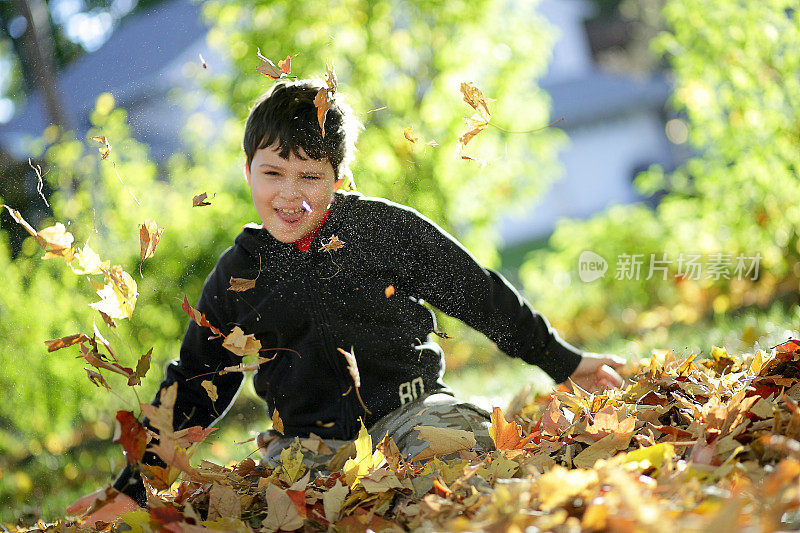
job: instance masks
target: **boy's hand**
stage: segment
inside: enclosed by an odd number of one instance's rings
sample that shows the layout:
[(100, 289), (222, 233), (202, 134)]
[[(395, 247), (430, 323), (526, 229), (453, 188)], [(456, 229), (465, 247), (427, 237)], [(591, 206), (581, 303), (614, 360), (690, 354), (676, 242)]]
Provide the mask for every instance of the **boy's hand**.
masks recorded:
[(612, 387), (620, 387), (623, 381), (616, 370), (621, 369), (624, 365), (625, 360), (618, 356), (607, 354), (600, 354), (588, 352), (583, 354), (583, 358), (574, 372), (569, 378), (580, 387), (588, 391), (593, 392)]
[[(118, 492), (113, 499), (113, 500), (87, 517), (84, 525), (93, 526), (97, 521), (108, 522), (114, 522), (119, 519), (121, 515), (141, 508), (135, 501), (126, 495)], [(104, 488), (82, 497), (74, 502), (66, 508), (66, 513), (70, 515), (76, 515), (81, 513), (87, 509), (95, 500), (104, 496), (106, 489)]]

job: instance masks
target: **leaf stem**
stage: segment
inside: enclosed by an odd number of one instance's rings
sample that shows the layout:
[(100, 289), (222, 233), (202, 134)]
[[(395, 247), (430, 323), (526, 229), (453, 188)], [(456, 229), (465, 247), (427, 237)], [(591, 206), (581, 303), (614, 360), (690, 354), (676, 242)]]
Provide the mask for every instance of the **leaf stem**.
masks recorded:
[(524, 134), (531, 133), (543, 130), (556, 124), (565, 119), (562, 117), (557, 120), (547, 125), (542, 127), (524, 131), (513, 131), (503, 128), (492, 122), (488, 122), (487, 124), (501, 131), (512, 134)]

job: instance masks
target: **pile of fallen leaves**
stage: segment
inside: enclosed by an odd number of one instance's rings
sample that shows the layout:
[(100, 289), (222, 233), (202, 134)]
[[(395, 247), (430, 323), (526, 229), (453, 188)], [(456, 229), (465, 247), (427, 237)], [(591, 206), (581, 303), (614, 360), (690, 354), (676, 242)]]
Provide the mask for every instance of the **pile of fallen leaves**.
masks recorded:
[[(303, 453), (316, 452), (325, 444), (318, 438), (297, 439), (291, 448), (284, 450), (275, 469), (249, 458), (228, 468), (205, 461), (195, 467), (189, 463), (190, 452), (172, 460), (163, 475), (148, 474), (148, 508), (125, 514), (117, 525), (97, 523), (97, 530), (170, 531), (223, 530), (227, 531), (334, 530), (523, 531), (530, 526), (549, 531), (600, 531), (785, 530), (800, 526), (796, 511), (800, 503), (800, 341), (792, 340), (766, 351), (734, 357), (715, 347), (707, 359), (677, 358), (671, 352), (659, 353), (626, 369), (626, 387), (597, 394), (562, 390), (530, 400), (525, 392), (513, 400), (507, 415), (495, 408), (491, 433), (498, 450), (482, 455), (469, 451), (476, 439), (468, 432), (426, 427), (417, 428), (431, 447), (414, 462), (405, 461), (389, 437), (374, 446), (365, 429), (329, 463), (333, 474), (314, 478), (303, 463)], [(171, 434), (170, 399), (162, 396), (162, 405), (147, 414), (167, 435), (154, 451), (168, 455), (205, 436)], [(39, 526), (45, 530), (80, 529), (80, 519)], [(169, 482), (175, 468), (181, 471), (181, 481)]]

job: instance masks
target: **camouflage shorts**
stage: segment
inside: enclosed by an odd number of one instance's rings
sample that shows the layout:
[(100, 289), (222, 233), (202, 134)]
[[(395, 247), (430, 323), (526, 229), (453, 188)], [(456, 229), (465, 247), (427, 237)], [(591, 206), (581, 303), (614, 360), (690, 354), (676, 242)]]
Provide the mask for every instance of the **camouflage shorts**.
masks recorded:
[[(402, 455), (407, 459), (415, 456), (428, 447), (428, 443), (419, 439), (415, 426), (429, 426), (465, 430), (473, 432), (477, 443), (473, 450), (480, 453), (494, 449), (493, 442), (489, 434), (490, 414), (474, 405), (461, 401), (446, 393), (432, 392), (404, 405), (381, 418), (368, 431), (375, 445), (388, 434), (395, 442)], [(324, 472), (328, 463), (342, 446), (351, 445), (353, 441), (330, 439), (318, 439), (314, 446), (304, 446), (302, 449), (306, 466), (320, 473)], [(274, 468), (282, 450), (292, 445), (295, 437), (282, 437), (273, 429), (259, 434), (257, 440), (263, 463)], [(326, 446), (318, 446), (320, 441)]]

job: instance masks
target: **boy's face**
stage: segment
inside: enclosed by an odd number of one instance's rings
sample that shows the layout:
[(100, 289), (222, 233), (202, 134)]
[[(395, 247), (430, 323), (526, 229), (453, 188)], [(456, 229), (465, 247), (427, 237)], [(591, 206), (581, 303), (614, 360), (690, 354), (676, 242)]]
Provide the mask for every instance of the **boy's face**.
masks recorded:
[[(336, 180), (333, 167), (327, 160), (301, 159), (291, 152), (287, 160), (281, 157), (277, 142), (272, 145), (256, 151), (249, 167), (245, 164), (245, 177), (250, 188), (253, 203), (265, 229), (279, 241), (288, 243), (296, 241), (311, 232), (321, 221), (333, 197), (335, 190), (340, 187), (344, 180)], [(300, 152), (305, 157), (305, 153), (301, 147)], [(310, 210), (304, 209), (304, 202)]]

